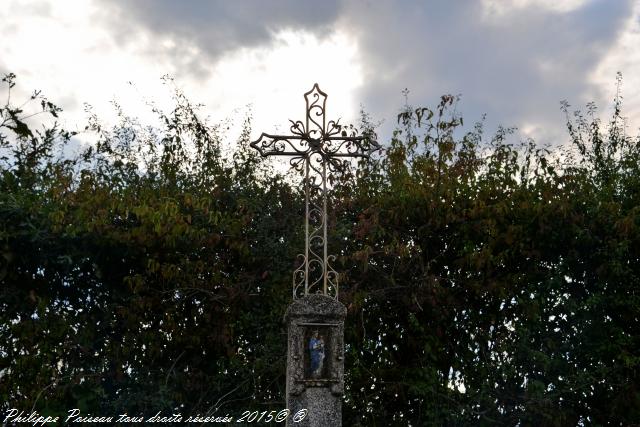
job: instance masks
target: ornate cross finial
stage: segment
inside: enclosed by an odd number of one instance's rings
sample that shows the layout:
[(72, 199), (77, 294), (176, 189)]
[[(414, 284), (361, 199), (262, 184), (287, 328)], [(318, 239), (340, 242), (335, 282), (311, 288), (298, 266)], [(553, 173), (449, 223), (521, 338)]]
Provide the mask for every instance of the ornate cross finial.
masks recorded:
[(326, 104), (327, 94), (321, 91), (317, 82), (310, 91), (304, 94), (306, 105), (306, 122), (290, 120), (291, 135), (273, 135), (264, 133), (249, 145), (259, 151), (262, 156), (289, 156), (291, 166), (304, 174), (305, 198), (306, 213), (305, 218), (305, 253), (299, 255), (303, 262), (293, 273), (293, 299), (317, 293), (338, 298), (338, 273), (330, 266), (330, 261), (335, 261), (335, 256), (327, 254), (327, 174), (347, 167), (349, 162), (347, 158), (361, 157), (366, 158), (379, 147), (377, 142), (365, 136), (359, 135), (353, 126), (345, 127), (339, 124), (339, 120), (326, 122)]

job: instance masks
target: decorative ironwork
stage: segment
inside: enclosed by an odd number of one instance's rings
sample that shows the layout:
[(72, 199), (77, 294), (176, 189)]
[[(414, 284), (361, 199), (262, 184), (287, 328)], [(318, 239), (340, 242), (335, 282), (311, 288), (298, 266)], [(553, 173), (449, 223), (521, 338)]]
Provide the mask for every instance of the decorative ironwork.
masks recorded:
[(291, 135), (275, 135), (264, 133), (249, 145), (259, 151), (262, 156), (290, 156), (290, 164), (295, 170), (304, 173), (305, 203), (305, 253), (297, 255), (303, 262), (293, 273), (293, 299), (312, 294), (321, 294), (338, 298), (338, 274), (331, 265), (336, 256), (328, 255), (327, 244), (327, 174), (343, 170), (349, 166), (349, 158), (368, 158), (372, 152), (379, 148), (378, 143), (364, 135), (358, 135), (358, 131), (352, 126), (343, 126), (336, 120), (326, 121), (326, 104), (327, 94), (320, 90), (316, 82), (311, 90), (304, 94), (306, 105), (306, 122), (289, 120)]

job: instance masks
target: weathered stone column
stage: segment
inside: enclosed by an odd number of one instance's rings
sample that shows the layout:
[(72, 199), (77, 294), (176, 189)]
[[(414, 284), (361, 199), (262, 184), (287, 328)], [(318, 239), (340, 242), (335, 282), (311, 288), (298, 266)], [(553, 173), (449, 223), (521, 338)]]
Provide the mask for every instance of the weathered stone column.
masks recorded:
[[(288, 327), (288, 344), (286, 397), (287, 407), (291, 412), (286, 425), (312, 427), (342, 426), (341, 406), (344, 389), (344, 322), (346, 315), (346, 307), (336, 299), (322, 295), (309, 295), (295, 300), (289, 306), (285, 315), (285, 321)], [(293, 424), (292, 416), (301, 409), (307, 409), (308, 413), (302, 422)]]

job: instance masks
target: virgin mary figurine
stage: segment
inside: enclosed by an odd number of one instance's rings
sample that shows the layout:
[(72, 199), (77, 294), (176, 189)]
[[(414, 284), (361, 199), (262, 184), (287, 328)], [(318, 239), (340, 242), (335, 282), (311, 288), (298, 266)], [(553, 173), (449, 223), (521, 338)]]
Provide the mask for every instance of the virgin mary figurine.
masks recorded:
[(313, 333), (309, 343), (310, 358), (311, 364), (310, 369), (312, 378), (317, 378), (321, 377), (323, 364), (324, 354), (324, 342), (323, 337), (318, 335), (318, 330), (312, 332)]

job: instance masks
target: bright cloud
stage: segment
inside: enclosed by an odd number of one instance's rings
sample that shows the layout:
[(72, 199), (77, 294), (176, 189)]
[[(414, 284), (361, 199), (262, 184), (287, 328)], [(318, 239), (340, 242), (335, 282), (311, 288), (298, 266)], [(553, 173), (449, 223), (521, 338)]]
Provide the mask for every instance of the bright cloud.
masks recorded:
[(285, 30), (274, 35), (274, 40), (269, 46), (238, 50), (222, 57), (212, 72), (210, 79), (205, 84), (211, 107), (230, 114), (230, 108), (252, 103), (255, 120), (254, 132), (273, 130), (275, 126), (288, 125), (288, 118), (301, 119), (304, 115), (304, 101), (302, 94), (310, 89), (316, 81), (322, 90), (328, 93), (328, 114), (334, 118), (342, 117), (351, 122), (358, 110), (358, 102), (354, 97), (354, 91), (363, 84), (362, 71), (356, 43), (344, 34), (336, 33), (322, 40), (306, 32)]
[[(40, 88), (51, 99), (61, 104), (67, 111), (68, 123), (83, 125), (84, 119), (83, 102), (90, 103), (102, 118), (111, 119), (114, 112), (109, 102), (116, 99), (129, 114), (152, 121), (152, 114), (145, 100), (153, 101), (161, 107), (169, 104), (170, 89), (162, 87), (161, 76), (170, 74), (193, 102), (206, 104), (206, 112), (215, 121), (245, 112), (247, 105), (252, 105), (255, 133), (274, 130), (275, 125), (287, 131), (288, 118), (297, 119), (304, 115), (304, 101), (302, 96), (316, 81), (329, 95), (328, 114), (353, 121), (359, 106), (353, 92), (362, 84), (362, 71), (356, 42), (343, 33), (333, 32), (322, 38), (303, 30), (282, 29), (272, 33), (270, 43), (228, 51), (208, 66), (207, 78), (203, 80), (194, 75), (181, 73), (184, 63), (199, 61), (206, 65), (206, 56), (199, 45), (172, 38), (172, 34), (159, 38), (143, 28), (131, 33), (126, 43), (119, 43), (102, 24), (110, 22), (101, 18), (100, 2), (77, 2), (71, 8), (67, 2), (44, 1), (14, 2), (8, 8), (0, 9), (0, 31), (6, 36), (3, 45), (1, 71), (18, 73), (21, 89)], [(170, 52), (180, 43), (180, 61), (173, 61)]]
[(615, 93), (615, 82), (612, 78), (616, 72), (621, 72), (623, 77), (622, 92), (624, 113), (628, 120), (628, 130), (631, 135), (637, 135), (640, 131), (640, 48), (640, 1), (635, 6), (625, 25), (624, 30), (615, 44), (610, 50), (590, 77), (595, 85), (599, 88), (604, 98), (611, 99)]
[[(0, 9), (0, 31), (4, 37), (1, 61), (2, 72), (13, 72), (18, 75), (20, 89), (27, 91), (38, 89), (65, 109), (68, 127), (82, 126), (85, 116), (83, 103), (93, 104), (101, 115), (108, 117), (113, 113), (108, 101), (116, 100), (143, 113), (141, 96), (126, 83), (133, 80), (140, 92), (150, 94), (167, 92), (161, 90), (160, 76), (172, 70), (171, 64), (166, 61), (144, 61), (138, 54), (135, 48), (124, 49), (116, 44), (105, 29), (95, 24), (95, 15), (98, 11), (92, 2), (74, 2), (73, 8), (66, 2), (44, 1), (14, 1), (6, 8)], [(142, 37), (135, 42), (141, 45), (152, 43), (148, 37)]]

